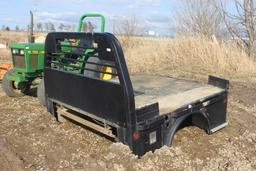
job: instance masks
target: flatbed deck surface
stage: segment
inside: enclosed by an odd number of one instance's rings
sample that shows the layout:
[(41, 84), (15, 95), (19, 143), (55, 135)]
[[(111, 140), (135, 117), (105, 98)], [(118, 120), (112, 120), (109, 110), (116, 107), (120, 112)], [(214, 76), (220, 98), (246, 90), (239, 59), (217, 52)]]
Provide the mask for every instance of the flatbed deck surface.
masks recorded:
[(167, 114), (187, 105), (188, 105), (194, 102), (201, 101), (208, 97), (213, 96), (220, 93), (225, 90), (214, 86), (193, 81), (178, 79), (174, 78), (157, 76), (152, 76), (138, 75), (136, 76), (131, 76), (131, 79), (135, 93), (135, 103), (136, 109), (143, 108), (141, 107), (147, 106), (154, 103), (159, 103), (159, 109), (160, 115)]

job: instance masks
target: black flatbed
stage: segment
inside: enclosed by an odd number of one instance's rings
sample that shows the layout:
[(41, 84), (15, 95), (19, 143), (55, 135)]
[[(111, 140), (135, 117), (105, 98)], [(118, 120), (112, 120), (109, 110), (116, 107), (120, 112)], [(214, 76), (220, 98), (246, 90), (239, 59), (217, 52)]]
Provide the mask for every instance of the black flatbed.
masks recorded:
[[(128, 145), (134, 153), (141, 156), (147, 152), (152, 151), (165, 145), (171, 145), (175, 133), (184, 122), (188, 122), (203, 129), (209, 134), (213, 133), (227, 126), (227, 99), (229, 84), (227, 80), (213, 76), (209, 76), (208, 85), (194, 81), (180, 79), (161, 76), (143, 75), (130, 75), (128, 71), (122, 49), (117, 39), (111, 33), (49, 33), (46, 39), (46, 61), (44, 71), (44, 80), (48, 111), (59, 121), (66, 117), (87, 126), (111, 137), (116, 137), (116, 140)], [(88, 64), (98, 66), (94, 69), (90, 68), (89, 69), (85, 59), (85, 65), (80, 68), (85, 71), (80, 73), (71, 71), (73, 64), (69, 65), (69, 55), (72, 51), (63, 56), (55, 54), (63, 54), (60, 42), (69, 39), (75, 39), (79, 42), (91, 42), (89, 47), (83, 47), (90, 50), (89, 58), (98, 58), (102, 63), (92, 62)], [(99, 67), (111, 67), (113, 72), (102, 71)], [(86, 74), (87, 70), (90, 72), (99, 73), (97, 77)], [(104, 80), (101, 74), (107, 74), (113, 78)], [(62, 66), (67, 64), (69, 69)], [(79, 45), (80, 50), (84, 45)], [(82, 57), (84, 52), (79, 52)]]

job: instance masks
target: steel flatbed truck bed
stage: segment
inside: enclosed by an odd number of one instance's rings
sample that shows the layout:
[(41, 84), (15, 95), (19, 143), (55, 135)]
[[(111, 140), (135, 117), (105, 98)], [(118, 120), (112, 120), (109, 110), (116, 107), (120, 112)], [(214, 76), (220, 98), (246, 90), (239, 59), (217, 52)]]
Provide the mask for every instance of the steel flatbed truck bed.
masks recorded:
[[(166, 77), (154, 76), (136, 75), (130, 76), (126, 64), (122, 49), (117, 39), (111, 33), (49, 33), (46, 39), (46, 47), (44, 75), (45, 91), (48, 111), (61, 122), (64, 118), (68, 118), (116, 139), (116, 140), (128, 145), (134, 154), (141, 156), (147, 152), (160, 148), (164, 145), (171, 145), (175, 133), (179, 128), (183, 122), (189, 122), (203, 129), (209, 134), (216, 132), (227, 125), (227, 98), (229, 85), (228, 81), (217, 77), (209, 76), (208, 84), (203, 84), (198, 82)], [(76, 40), (76, 44), (72, 46), (72, 50), (68, 52), (63, 50), (61, 41)]]

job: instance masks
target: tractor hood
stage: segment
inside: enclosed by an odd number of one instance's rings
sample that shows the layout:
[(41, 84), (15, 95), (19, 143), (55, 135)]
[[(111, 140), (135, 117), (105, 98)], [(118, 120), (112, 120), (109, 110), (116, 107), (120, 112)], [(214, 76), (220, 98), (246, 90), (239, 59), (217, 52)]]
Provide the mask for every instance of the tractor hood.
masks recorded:
[(11, 48), (15, 49), (19, 49), (34, 50), (44, 50), (44, 44), (42, 43), (15, 43), (11, 45)]

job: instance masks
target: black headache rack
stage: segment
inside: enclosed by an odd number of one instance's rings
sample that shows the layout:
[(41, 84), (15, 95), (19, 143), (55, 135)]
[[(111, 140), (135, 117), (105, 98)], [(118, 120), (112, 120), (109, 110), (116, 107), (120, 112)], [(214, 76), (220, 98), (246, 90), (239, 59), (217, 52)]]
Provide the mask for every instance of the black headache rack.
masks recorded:
[[(126, 121), (134, 110), (134, 102), (132, 85), (129, 76), (120, 45), (113, 35), (105, 33), (51, 33), (47, 36), (46, 43), (45, 78), (45, 87), (47, 96), (54, 101), (60, 102), (81, 110), (91, 113), (99, 118), (101, 118), (113, 125), (124, 126), (126, 125)], [(115, 76), (117, 81), (108, 81), (93, 77), (92, 74), (87, 74), (88, 72), (104, 74)], [(115, 69), (118, 73), (112, 73), (100, 70), (98, 66), (108, 67), (110, 66)], [(87, 58), (97, 58), (104, 61), (109, 61), (105, 64), (94, 62), (90, 62)], [(69, 40), (74, 40), (80, 45), (64, 45)], [(92, 68), (91, 65), (97, 66)], [(111, 65), (107, 63), (113, 63)]]
[[(44, 81), (47, 100), (47, 108), (60, 122), (66, 117), (96, 130), (111, 137), (115, 137), (120, 141), (128, 145), (133, 152), (138, 155), (142, 155), (149, 151), (155, 150), (165, 145), (170, 145), (174, 135), (181, 123), (183, 121), (195, 113), (201, 113), (200, 117), (196, 115), (190, 118), (192, 123), (206, 130), (209, 134), (225, 126), (226, 120), (226, 107), (227, 89), (222, 93), (191, 105), (191, 107), (183, 106), (177, 110), (166, 115), (159, 115), (159, 104), (155, 103), (135, 110), (135, 100), (134, 96), (139, 93), (133, 90), (132, 84), (130, 78), (122, 49), (117, 39), (111, 33), (65, 33), (49, 33), (46, 39)], [(209, 84), (219, 87), (224, 89), (228, 87), (228, 81), (211, 76), (209, 78)]]

